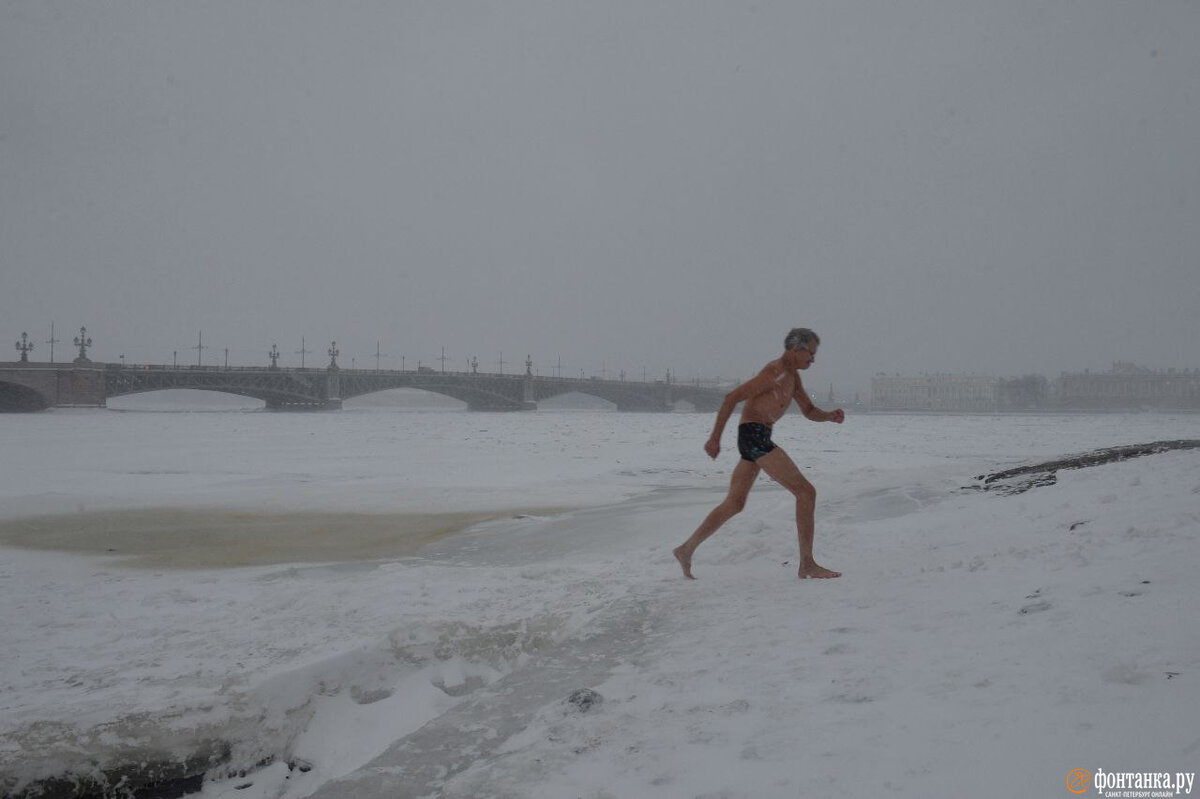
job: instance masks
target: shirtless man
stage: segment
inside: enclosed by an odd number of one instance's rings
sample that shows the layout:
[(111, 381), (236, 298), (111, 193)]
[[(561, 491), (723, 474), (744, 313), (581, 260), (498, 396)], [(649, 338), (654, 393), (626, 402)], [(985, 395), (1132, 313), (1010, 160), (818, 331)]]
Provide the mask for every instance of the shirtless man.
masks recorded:
[(744, 507), (748, 495), (761, 470), (796, 497), (796, 519), (800, 552), (799, 578), (835, 578), (842, 575), (816, 564), (813, 556), (815, 489), (785, 452), (771, 441), (771, 427), (783, 415), (793, 399), (807, 418), (813, 421), (844, 422), (844, 412), (840, 409), (829, 412), (816, 408), (804, 389), (799, 373), (813, 364), (820, 341), (816, 333), (806, 328), (795, 328), (785, 337), (785, 352), (780, 358), (767, 364), (757, 376), (728, 393), (718, 413), (713, 431), (703, 449), (715, 460), (720, 451), (720, 439), (726, 424), (737, 404), (744, 403), (738, 430), (738, 447), (742, 458), (734, 469), (727, 497), (712, 510), (688, 540), (673, 550), (686, 578), (695, 579), (691, 570), (692, 557), (698, 546)]

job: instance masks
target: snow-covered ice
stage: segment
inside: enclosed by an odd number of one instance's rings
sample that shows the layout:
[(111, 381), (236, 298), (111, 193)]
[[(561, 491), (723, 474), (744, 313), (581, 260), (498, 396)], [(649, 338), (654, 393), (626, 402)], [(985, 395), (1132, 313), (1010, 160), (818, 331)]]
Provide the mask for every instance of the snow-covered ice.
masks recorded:
[[(797, 581), (793, 503), (764, 478), (744, 511), (697, 551), (694, 582), (683, 580), (670, 553), (721, 497), (736, 456), (731, 425), (716, 463), (700, 450), (713, 419), (703, 414), (406, 412), (361, 407), (331, 414), (66, 411), (0, 416), (0, 538), (25, 544), (0, 548), (0, 786), (10, 791), (31, 780), (139, 757), (184, 756), (207, 744), (229, 756), (203, 784), (204, 797), (477, 796), (530, 797), (1070, 796), (1064, 781), (1072, 769), (1194, 772), (1200, 757), (1200, 594), (1194, 587), (1200, 532), (1200, 450), (1183, 450), (1060, 474), (1058, 483), (1011, 497), (963, 489), (985, 472), (1098, 447), (1200, 437), (1198, 415), (1020, 416), (851, 416), (843, 427), (786, 417), (776, 436), (818, 488), (817, 558), (846, 575), (837, 581)], [(195, 523), (195, 539), (138, 560), (168, 529), (145, 516)], [(188, 562), (218, 532), (225, 567)], [(23, 533), (17, 520), (53, 514), (61, 521)], [(425, 524), (433, 516), (451, 524), (484, 520), (448, 535)], [(396, 525), (391, 537), (362, 532), (372, 519)], [(594, 705), (567, 701), (584, 687), (599, 694)]]

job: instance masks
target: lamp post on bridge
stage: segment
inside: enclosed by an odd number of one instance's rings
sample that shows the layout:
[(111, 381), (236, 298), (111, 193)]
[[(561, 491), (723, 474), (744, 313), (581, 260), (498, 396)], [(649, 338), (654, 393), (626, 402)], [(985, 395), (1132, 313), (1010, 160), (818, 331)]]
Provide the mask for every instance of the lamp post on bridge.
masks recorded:
[(54, 345), (61, 340), (56, 339), (54, 331), (54, 323), (52, 320), (51, 325), (50, 338), (45, 343), (50, 344), (50, 363), (54, 363)]
[(280, 355), (276, 343), (272, 343), (271, 351), (267, 354), (271, 362), (269, 369), (273, 371), (278, 370), (277, 362)]
[(28, 341), (28, 337), (26, 332), (21, 332), (21, 340), (16, 342), (15, 345), (16, 349), (21, 352), (20, 362), (28, 362), (28, 353), (34, 349), (34, 344)]
[(337, 348), (336, 341), (332, 341), (329, 349), (328, 350), (328, 354), (331, 359), (328, 369), (330, 371), (337, 371), (339, 368), (336, 362), (336, 357), (340, 354), (340, 350)]
[(302, 345), (300, 350), (295, 352), (301, 356), (301, 362), (300, 367), (302, 371), (305, 367), (305, 357), (306, 353), (313, 352), (306, 349), (305, 340), (304, 336), (302, 336)]
[(92, 339), (87, 336), (86, 326), (81, 326), (80, 331), (80, 335), (74, 338), (74, 342), (75, 346), (79, 347), (79, 354), (75, 360), (76, 363), (86, 363), (90, 362), (87, 356), (87, 348), (92, 347)]
[(202, 331), (199, 331), (198, 344), (192, 349), (197, 349), (198, 353), (197, 367), (202, 367), (202, 351), (209, 348), (202, 343)]
[(376, 372), (380, 371), (380, 358), (385, 356), (380, 352), (380, 343), (381, 342), (377, 341), (377, 347), (375, 355), (376, 365)]

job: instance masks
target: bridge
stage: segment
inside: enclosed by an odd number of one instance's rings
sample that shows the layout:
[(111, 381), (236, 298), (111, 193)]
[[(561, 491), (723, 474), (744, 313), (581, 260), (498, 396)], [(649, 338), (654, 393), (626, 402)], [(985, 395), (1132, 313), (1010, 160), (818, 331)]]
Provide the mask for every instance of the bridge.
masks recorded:
[(335, 365), (318, 369), (266, 367), (245, 367), (126, 365), (79, 360), (70, 364), (22, 362), (0, 363), (0, 411), (35, 411), (55, 407), (104, 407), (111, 397), (172, 389), (193, 389), (226, 393), (264, 400), (268, 409), (324, 410), (339, 409), (346, 399), (397, 388), (414, 388), (464, 401), (472, 411), (515, 411), (536, 409), (539, 401), (573, 392), (594, 396), (614, 403), (619, 411), (660, 412), (675, 410), (678, 401), (689, 403), (695, 411), (712, 412), (719, 407), (728, 389), (710, 385), (681, 383), (670, 380), (640, 381), (554, 377), (526, 374), (494, 374), (470, 372), (439, 372), (426, 367), (411, 371), (342, 369)]

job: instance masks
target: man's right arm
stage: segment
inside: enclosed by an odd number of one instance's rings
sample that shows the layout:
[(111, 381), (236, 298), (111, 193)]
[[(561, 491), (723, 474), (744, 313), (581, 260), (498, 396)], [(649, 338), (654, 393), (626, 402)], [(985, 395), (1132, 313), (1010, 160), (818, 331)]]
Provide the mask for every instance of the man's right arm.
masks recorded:
[(715, 459), (720, 451), (720, 440), (729, 418), (740, 400), (734, 399), (734, 392), (730, 392), (725, 398), (718, 412), (713, 430), (704, 448), (707, 454)]

